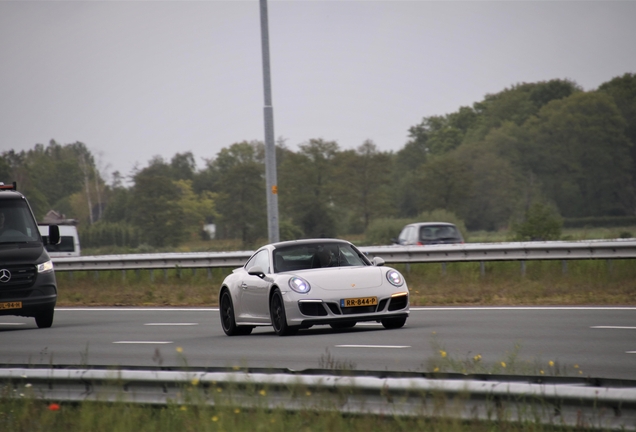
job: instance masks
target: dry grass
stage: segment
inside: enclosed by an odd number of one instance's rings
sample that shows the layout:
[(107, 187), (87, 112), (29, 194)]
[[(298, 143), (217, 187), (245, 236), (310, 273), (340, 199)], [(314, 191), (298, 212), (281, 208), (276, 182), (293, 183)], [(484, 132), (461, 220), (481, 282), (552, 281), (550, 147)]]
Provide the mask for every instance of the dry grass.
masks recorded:
[[(412, 305), (431, 306), (458, 305), (636, 305), (636, 266), (633, 260), (609, 261), (569, 261), (565, 275), (561, 262), (526, 262), (526, 276), (521, 275), (519, 262), (487, 263), (482, 277), (479, 263), (459, 263), (447, 264), (445, 275), (440, 264), (423, 264), (411, 265), (409, 269), (404, 265), (395, 265), (397, 269), (403, 272), (410, 288)], [(210, 274), (205, 270), (193, 271), (185, 268), (180, 275), (174, 270), (153, 272), (152, 277), (150, 271), (127, 271), (124, 278), (122, 272), (79, 272), (58, 274), (59, 306), (214, 306), (218, 304), (218, 294), (221, 281), (232, 269), (213, 269)]]

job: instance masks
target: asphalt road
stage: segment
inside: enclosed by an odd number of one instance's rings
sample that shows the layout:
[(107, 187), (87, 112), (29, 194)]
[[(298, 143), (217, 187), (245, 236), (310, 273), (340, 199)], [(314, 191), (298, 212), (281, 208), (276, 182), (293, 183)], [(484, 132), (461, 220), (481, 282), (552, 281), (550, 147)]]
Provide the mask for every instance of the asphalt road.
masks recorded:
[(366, 323), (346, 331), (336, 331), (324, 326), (314, 327), (290, 337), (277, 337), (270, 327), (256, 328), (250, 336), (226, 337), (221, 329), (217, 309), (134, 308), (57, 308), (53, 328), (38, 330), (32, 318), (0, 316), (0, 365), (48, 365), (181, 366), (284, 368), (295, 369), (346, 367), (361, 370), (429, 371), (428, 361), (444, 350), (451, 359), (467, 359), (479, 354), (486, 364), (510, 362), (509, 355), (519, 346), (518, 362), (536, 362), (548, 371), (550, 360), (568, 367), (570, 373), (593, 377), (636, 379), (636, 307), (614, 308), (514, 308), (413, 308), (405, 328), (398, 330), (384, 330), (380, 324)]

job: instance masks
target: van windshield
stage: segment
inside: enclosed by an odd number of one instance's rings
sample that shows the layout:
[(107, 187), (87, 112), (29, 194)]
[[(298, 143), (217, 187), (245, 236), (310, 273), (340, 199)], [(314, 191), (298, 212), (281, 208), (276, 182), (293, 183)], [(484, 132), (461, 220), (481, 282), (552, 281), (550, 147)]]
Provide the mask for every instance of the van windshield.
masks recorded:
[(7, 200), (0, 200), (0, 244), (3, 243), (29, 242), (36, 241), (40, 242), (41, 240), (37, 226), (25, 201), (20, 199), (9, 199)]

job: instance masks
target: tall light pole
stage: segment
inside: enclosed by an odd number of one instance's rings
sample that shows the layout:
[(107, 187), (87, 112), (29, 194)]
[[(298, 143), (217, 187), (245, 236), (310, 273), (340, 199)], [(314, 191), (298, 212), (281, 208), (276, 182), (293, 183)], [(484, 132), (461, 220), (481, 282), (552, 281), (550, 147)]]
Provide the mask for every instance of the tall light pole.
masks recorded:
[(263, 72), (264, 96), (265, 149), (266, 177), (267, 208), (268, 222), (268, 231), (270, 243), (279, 242), (278, 192), (277, 181), (276, 155), (276, 151), (274, 139), (274, 130), (270, 67), (269, 46), (268, 16), (267, 9), (267, 0), (260, 0), (261, 33), (262, 49)]

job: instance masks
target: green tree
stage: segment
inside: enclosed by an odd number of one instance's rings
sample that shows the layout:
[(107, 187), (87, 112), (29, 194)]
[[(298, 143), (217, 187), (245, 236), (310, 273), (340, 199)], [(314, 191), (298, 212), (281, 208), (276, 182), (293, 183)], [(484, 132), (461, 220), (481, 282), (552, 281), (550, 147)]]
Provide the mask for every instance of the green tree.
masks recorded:
[(523, 127), (526, 133), (524, 171), (536, 174), (546, 196), (558, 206), (560, 213), (567, 217), (579, 217), (621, 214), (626, 212), (625, 203), (633, 188), (630, 172), (630, 144), (625, 135), (625, 122), (614, 102), (608, 95), (596, 92), (575, 94), (565, 99), (552, 101), (543, 107), (537, 116), (530, 119)]
[(526, 213), (524, 219), (519, 223), (513, 223), (512, 230), (515, 235), (514, 239), (517, 241), (539, 241), (558, 240), (561, 235), (563, 220), (555, 209), (550, 206), (538, 202), (534, 202), (530, 207)]
[(184, 222), (184, 210), (179, 204), (181, 190), (170, 178), (164, 175), (157, 175), (152, 166), (147, 170), (142, 170), (134, 176), (134, 185), (132, 189), (131, 211), (133, 224), (139, 228), (143, 242), (155, 247), (175, 246), (185, 239), (187, 231)]
[(350, 226), (348, 232), (353, 233), (359, 233), (364, 232), (373, 218), (387, 216), (393, 213), (391, 203), (391, 156), (386, 153), (379, 152), (376, 146), (371, 140), (367, 140), (354, 151), (338, 152), (334, 158), (335, 171), (334, 176), (334, 191), (337, 207), (346, 208), (350, 215)]
[(267, 224), (264, 167), (263, 163), (258, 160), (258, 150), (255, 143), (243, 142), (234, 144), (221, 150), (213, 162), (208, 164), (208, 170), (215, 171), (211, 177), (217, 178), (213, 188), (218, 194), (217, 202), (218, 222), (217, 233), (226, 238), (240, 238), (244, 245), (252, 245), (257, 239), (267, 237)]
[(319, 139), (311, 139), (308, 143), (301, 145), (299, 153), (291, 153), (286, 156), (279, 169), (280, 199), (281, 214), (301, 229), (306, 237), (333, 237), (337, 234), (334, 203), (334, 178), (335, 170), (334, 161), (339, 149), (336, 142)]
[[(631, 144), (630, 150), (631, 162), (631, 166), (630, 171), (632, 179), (632, 190), (636, 192), (636, 74), (632, 73), (627, 73), (622, 76), (613, 79), (599, 87), (599, 91), (609, 94), (613, 99), (626, 122), (626, 126), (625, 133)], [(632, 194), (625, 206), (630, 209), (630, 214), (636, 214), (636, 195)]]

